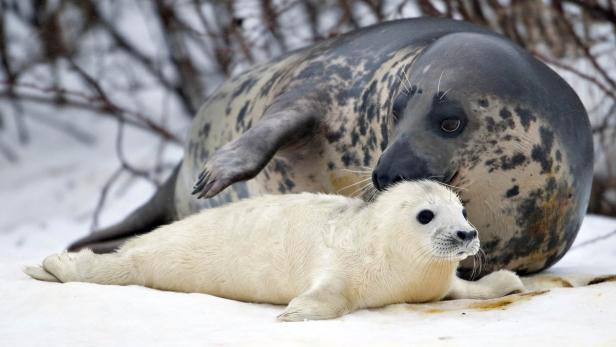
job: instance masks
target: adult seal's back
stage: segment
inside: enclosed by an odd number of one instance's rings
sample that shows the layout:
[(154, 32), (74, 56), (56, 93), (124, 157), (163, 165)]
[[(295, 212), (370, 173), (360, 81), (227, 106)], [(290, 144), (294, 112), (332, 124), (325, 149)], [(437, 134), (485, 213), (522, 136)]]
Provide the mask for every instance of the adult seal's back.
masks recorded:
[[(483, 273), (503, 267), (527, 274), (550, 266), (563, 256), (573, 242), (587, 207), (592, 177), (593, 150), (589, 120), (577, 95), (556, 73), (504, 37), (468, 23), (444, 19), (424, 18), (395, 21), (372, 26), (304, 48), (252, 69), (224, 83), (207, 101), (194, 120), (182, 163), (152, 199), (120, 223), (81, 239), (69, 247), (72, 251), (87, 246), (99, 252), (115, 249), (124, 239), (201, 210), (253, 195), (304, 191), (355, 194), (371, 181), (379, 191), (400, 180), (431, 178), (459, 187), (471, 221), (481, 232), (481, 239), (486, 256)], [(366, 179), (358, 170), (363, 167), (371, 168), (371, 179)]]

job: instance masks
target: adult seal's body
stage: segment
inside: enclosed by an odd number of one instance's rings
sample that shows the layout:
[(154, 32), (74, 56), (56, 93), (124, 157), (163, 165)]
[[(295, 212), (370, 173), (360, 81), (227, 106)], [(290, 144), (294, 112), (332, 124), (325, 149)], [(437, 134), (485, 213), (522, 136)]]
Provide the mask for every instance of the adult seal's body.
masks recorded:
[(528, 273), (546, 268), (563, 256), (574, 240), (586, 208), (590, 191), (593, 155), (590, 125), (585, 111), (575, 92), (552, 70), (503, 37), (465, 22), (441, 19), (412, 19), (380, 24), (337, 37), (289, 54), (231, 79), (209, 98), (195, 119), (182, 163), (151, 201), (120, 223), (80, 240), (70, 247), (74, 250), (88, 245), (96, 251), (113, 250), (125, 237), (149, 231), (153, 227), (199, 211), (243, 198), (268, 193), (311, 192), (338, 192), (349, 195), (361, 192), (363, 175), (352, 171), (365, 166), (372, 169), (372, 181), (379, 190), (401, 179), (434, 178), (459, 187), (471, 220), (482, 233), (483, 248), (487, 256), (484, 271), (506, 268)]
[(466, 219), (462, 204), (456, 195), (445, 187), (433, 182), (402, 182), (390, 188), (371, 203), (355, 198), (308, 193), (258, 197), (202, 212), (128, 241), (116, 253), (97, 255), (88, 250), (46, 257), (41, 267), (26, 268), (26, 273), (37, 279), (66, 282), (76, 281), (120, 285), (138, 284), (160, 289), (187, 292), (200, 292), (243, 301), (290, 304), (278, 319), (291, 321), (334, 318), (360, 308), (379, 307), (395, 303), (435, 301), (444, 297), (488, 299), (524, 290), (522, 282), (513, 272), (501, 271), (488, 275), (478, 282), (466, 282), (454, 276), (459, 260), (477, 253), (480, 247), (476, 232)]

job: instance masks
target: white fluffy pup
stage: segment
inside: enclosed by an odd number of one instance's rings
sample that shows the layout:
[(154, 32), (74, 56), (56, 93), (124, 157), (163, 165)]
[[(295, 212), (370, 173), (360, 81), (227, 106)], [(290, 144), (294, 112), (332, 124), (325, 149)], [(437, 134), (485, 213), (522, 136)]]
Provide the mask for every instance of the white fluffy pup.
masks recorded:
[(119, 285), (135, 284), (164, 290), (205, 293), (237, 300), (289, 305), (278, 318), (287, 321), (326, 319), (338, 317), (359, 308), (378, 307), (394, 303), (435, 301), (445, 298), (494, 298), (525, 289), (520, 280), (512, 271), (497, 271), (476, 282), (461, 280), (455, 274), (459, 261), (479, 251), (478, 234), (465, 218), (465, 211), (457, 195), (445, 186), (431, 181), (401, 182), (380, 194), (374, 202), (340, 196), (308, 193), (257, 197), (204, 211), (128, 241), (116, 253), (97, 255), (88, 250), (48, 256), (40, 267), (26, 267), (25, 272), (33, 278), (50, 281), (69, 282), (75, 281)]

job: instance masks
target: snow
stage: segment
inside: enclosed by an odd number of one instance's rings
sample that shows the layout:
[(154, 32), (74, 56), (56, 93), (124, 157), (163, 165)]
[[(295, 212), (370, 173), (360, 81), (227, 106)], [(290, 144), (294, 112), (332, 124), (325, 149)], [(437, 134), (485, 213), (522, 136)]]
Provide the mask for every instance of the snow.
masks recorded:
[(484, 345), (498, 341), (497, 345), (546, 345), (572, 346), (609, 345), (614, 342), (614, 315), (610, 313), (610, 304), (616, 301), (615, 285), (606, 284), (576, 289), (556, 289), (549, 293), (515, 304), (504, 310), (457, 310), (441, 313), (427, 313), (407, 305), (396, 305), (377, 310), (363, 310), (335, 320), (292, 323), (275, 322), (274, 317), (282, 311), (282, 307), (236, 302), (206, 295), (163, 292), (133, 286), (125, 287), (70, 283), (62, 285), (36, 282), (22, 276), (17, 269), (4, 265), (0, 269), (3, 295), (1, 301), (5, 317), (10, 317), (0, 328), (0, 337), (6, 346), (44, 345), (48, 346), (89, 345), (157, 346), (264, 345), (360, 345), (373, 346), (418, 344), (441, 346)]
[[(611, 308), (616, 304), (616, 282), (573, 288), (557, 288), (536, 296), (512, 295), (504, 305), (502, 301), (457, 301), (420, 305), (395, 305), (380, 309), (361, 310), (335, 320), (293, 323), (276, 322), (275, 318), (284, 308), (280, 306), (237, 302), (207, 295), (164, 292), (136, 286), (121, 287), (78, 283), (59, 284), (34, 281), (21, 272), (22, 266), (37, 264), (47, 255), (61, 250), (71, 241), (89, 231), (91, 216), (101, 187), (118, 165), (114, 150), (115, 126), (113, 121), (73, 116), (72, 125), (88, 131), (96, 139), (95, 146), (85, 146), (54, 130), (33, 122), (29, 126), (33, 141), (26, 147), (18, 147), (19, 163), (0, 162), (0, 318), (0, 344), (4, 346), (69, 346), (268, 345), (355, 345), (359, 346), (405, 345), (456, 346), (493, 344), (525, 346), (542, 345), (616, 345), (616, 315)], [(616, 236), (609, 237), (616, 228), (616, 220), (597, 216), (588, 216), (572, 250), (550, 272), (560, 274), (616, 274)], [(107, 224), (120, 219), (152, 194), (153, 188), (147, 181), (123, 178), (118, 188), (111, 191), (100, 224)], [(158, 140), (138, 131), (127, 133), (125, 146), (133, 164), (147, 168), (154, 154)], [(165, 153), (166, 161), (175, 162), (182, 154), (178, 147), (170, 147)], [(588, 242), (602, 235), (605, 239), (595, 242)]]

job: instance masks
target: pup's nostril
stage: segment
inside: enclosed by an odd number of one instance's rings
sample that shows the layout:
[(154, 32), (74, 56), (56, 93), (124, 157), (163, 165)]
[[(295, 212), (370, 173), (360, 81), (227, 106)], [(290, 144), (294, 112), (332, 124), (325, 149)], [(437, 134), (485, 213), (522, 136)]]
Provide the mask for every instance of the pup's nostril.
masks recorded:
[(467, 233), (463, 231), (457, 231), (457, 235), (461, 240), (465, 240), (467, 236)]
[(456, 234), (460, 240), (461, 239), (463, 241), (469, 241), (474, 239), (477, 235), (477, 231), (476, 230), (472, 230), (467, 232), (465, 231), (457, 231)]

